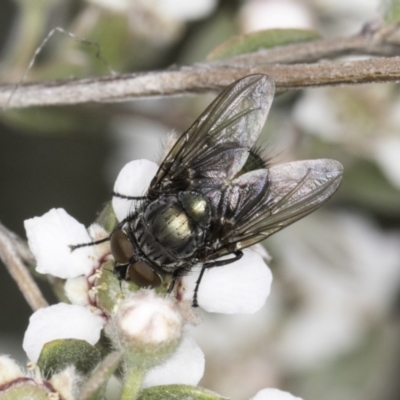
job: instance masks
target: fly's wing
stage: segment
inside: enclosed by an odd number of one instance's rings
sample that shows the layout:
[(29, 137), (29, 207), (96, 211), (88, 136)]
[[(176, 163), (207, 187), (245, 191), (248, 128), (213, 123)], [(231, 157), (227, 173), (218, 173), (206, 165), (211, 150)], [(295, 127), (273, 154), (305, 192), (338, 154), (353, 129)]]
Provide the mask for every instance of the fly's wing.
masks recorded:
[(192, 190), (209, 185), (221, 187), (221, 182), (231, 179), (240, 171), (248, 156), (250, 148), (254, 145), (265, 122), (274, 95), (274, 83), (265, 75), (258, 74), (248, 76), (237, 81), (225, 89), (221, 93), (187, 131), (180, 138), (162, 163), (150, 186), (149, 195), (156, 196), (160, 193), (174, 193), (184, 190)]
[(332, 196), (337, 189), (342, 179), (343, 167), (339, 162), (332, 160), (320, 159), (318, 160), (299, 161), (274, 166), (268, 169), (257, 170), (245, 174), (232, 181), (231, 186), (224, 191), (223, 196), (226, 200), (221, 202), (227, 204), (225, 212), (225, 220), (221, 222), (218, 245), (206, 255), (210, 260), (250, 246), (264, 239), (317, 209)]

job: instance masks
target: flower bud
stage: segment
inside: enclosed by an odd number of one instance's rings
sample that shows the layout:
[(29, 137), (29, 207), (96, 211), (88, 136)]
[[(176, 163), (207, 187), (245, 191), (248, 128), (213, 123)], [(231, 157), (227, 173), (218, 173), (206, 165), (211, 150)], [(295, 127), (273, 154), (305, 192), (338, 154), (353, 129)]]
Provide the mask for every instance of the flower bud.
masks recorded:
[(115, 346), (123, 351), (126, 364), (133, 366), (140, 365), (140, 368), (147, 369), (152, 367), (158, 364), (168, 357), (176, 348), (179, 344), (182, 335), (183, 321), (176, 303), (174, 299), (157, 296), (152, 290), (141, 290), (122, 302), (113, 316), (110, 322), (106, 327), (106, 332), (113, 342)]
[(4, 385), (11, 381), (15, 380), (25, 375), (24, 374), (24, 373), (16, 362), (8, 356), (4, 355), (0, 356), (0, 386)]

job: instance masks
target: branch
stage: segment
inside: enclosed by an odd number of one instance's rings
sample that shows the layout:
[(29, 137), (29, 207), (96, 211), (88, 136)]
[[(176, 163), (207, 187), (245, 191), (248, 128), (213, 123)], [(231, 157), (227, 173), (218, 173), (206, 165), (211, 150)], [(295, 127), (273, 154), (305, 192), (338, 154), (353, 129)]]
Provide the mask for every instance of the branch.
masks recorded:
[(11, 232), (0, 223), (0, 257), (21, 291), (33, 311), (49, 306), (48, 305), (36, 283), (29, 272), (22, 259), (34, 259), (26, 245), (21, 239)]
[(232, 65), (232, 61), (237, 66), (269, 64), (283, 64), (306, 63), (316, 62), (322, 59), (329, 59), (351, 55), (369, 55), (381, 57), (392, 57), (400, 55), (400, 42), (397, 37), (398, 29), (398, 25), (391, 25), (372, 32), (368, 32), (369, 28), (366, 26), (363, 32), (352, 37), (314, 40), (302, 43), (271, 48), (237, 56), (229, 60), (221, 60), (213, 62), (218, 65)]
[(205, 64), (181, 68), (176, 70), (158, 71), (89, 79), (35, 83), (21, 85), (8, 105), (14, 86), (0, 86), (0, 106), (10, 108), (19, 108), (35, 106), (75, 104), (91, 102), (107, 102), (126, 101), (140, 98), (202, 93), (219, 90), (236, 80), (246, 75), (257, 73), (263, 73), (272, 77), (275, 81), (277, 89), (289, 90), (332, 85), (389, 82), (400, 81), (400, 57), (394, 57), (345, 62), (327, 62), (319, 64), (273, 65), (248, 67), (226, 68), (210, 68)]
[[(290, 90), (322, 86), (399, 81), (400, 42), (396, 36), (398, 29), (397, 24), (373, 31), (367, 26), (361, 34), (347, 38), (333, 39), (325, 39), (279, 47), (239, 56), (230, 59), (199, 64), (161, 71), (156, 71), (73, 80), (64, 80), (48, 82), (22, 84), (16, 89), (15, 85), (0, 85), (0, 105), (3, 109), (36, 106), (76, 104), (91, 102), (110, 102), (125, 101), (142, 98), (202, 93), (219, 90), (241, 77), (254, 73), (263, 73), (272, 77), (275, 81), (277, 89)], [(380, 58), (352, 61), (330, 61), (308, 64), (315, 61), (350, 54), (359, 54), (380, 56)]]

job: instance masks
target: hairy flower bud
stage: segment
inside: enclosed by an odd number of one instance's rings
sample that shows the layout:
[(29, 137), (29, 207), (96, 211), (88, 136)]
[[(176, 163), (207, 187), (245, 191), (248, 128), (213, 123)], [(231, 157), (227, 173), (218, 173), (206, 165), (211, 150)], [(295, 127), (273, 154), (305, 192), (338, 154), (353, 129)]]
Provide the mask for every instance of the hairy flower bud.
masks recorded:
[(129, 364), (140, 365), (146, 369), (158, 364), (171, 354), (178, 345), (182, 336), (183, 320), (176, 304), (175, 300), (155, 295), (154, 291), (148, 290), (141, 290), (122, 302), (106, 328), (107, 333), (113, 342), (115, 346), (123, 351), (125, 358), (125, 362)]
[(17, 363), (12, 359), (8, 356), (4, 355), (0, 355), (0, 386), (8, 383), (9, 382), (24, 376), (23, 372)]

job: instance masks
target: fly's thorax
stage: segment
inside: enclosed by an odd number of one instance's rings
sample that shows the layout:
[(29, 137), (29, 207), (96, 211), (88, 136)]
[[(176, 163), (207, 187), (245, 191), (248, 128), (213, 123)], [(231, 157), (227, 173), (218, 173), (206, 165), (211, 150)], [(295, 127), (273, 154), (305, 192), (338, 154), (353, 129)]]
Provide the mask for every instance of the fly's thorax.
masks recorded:
[(135, 226), (134, 233), (137, 244), (140, 249), (149, 260), (169, 272), (181, 267), (188, 262), (188, 258), (192, 256), (204, 243), (205, 230), (208, 228), (210, 221), (210, 208), (207, 199), (200, 195), (193, 192), (181, 192), (178, 196), (170, 195), (165, 195), (148, 204), (144, 211), (138, 217)]
[(202, 229), (208, 229), (210, 225), (211, 215), (211, 210), (209, 200), (204, 196), (200, 194), (195, 192), (188, 191), (186, 192), (179, 192), (178, 199), (180, 204), (187, 215), (196, 225)]

